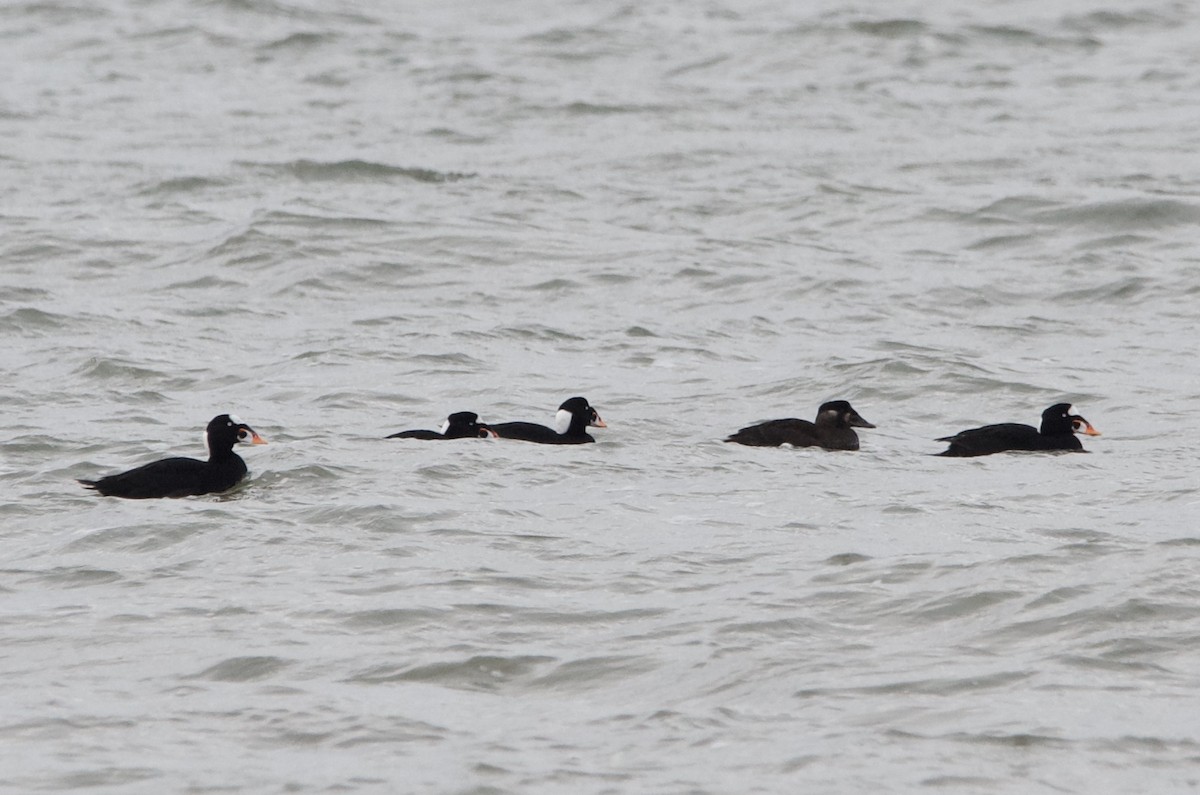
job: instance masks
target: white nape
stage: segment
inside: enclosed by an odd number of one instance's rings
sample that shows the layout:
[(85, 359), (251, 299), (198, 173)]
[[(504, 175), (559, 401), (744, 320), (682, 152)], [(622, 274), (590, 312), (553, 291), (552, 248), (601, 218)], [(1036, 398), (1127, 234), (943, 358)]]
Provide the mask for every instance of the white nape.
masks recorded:
[(557, 433), (561, 435), (566, 433), (570, 427), (574, 416), (570, 411), (560, 409), (556, 414), (554, 428)]

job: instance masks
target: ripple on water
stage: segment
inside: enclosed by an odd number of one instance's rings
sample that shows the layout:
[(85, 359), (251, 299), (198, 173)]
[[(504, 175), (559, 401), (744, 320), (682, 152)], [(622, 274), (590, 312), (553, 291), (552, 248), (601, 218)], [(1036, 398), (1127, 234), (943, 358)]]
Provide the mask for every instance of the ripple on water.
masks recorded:
[(156, 196), (174, 196), (190, 194), (200, 194), (208, 191), (227, 187), (232, 184), (229, 180), (204, 176), (180, 176), (148, 183), (139, 190), (140, 195), (151, 197)]
[(70, 327), (79, 321), (76, 318), (31, 307), (20, 307), (0, 315), (0, 332), (17, 336), (44, 336), (48, 333), (60, 331)]
[(45, 570), (33, 572), (29, 571), (19, 572), (25, 575), (25, 581), (63, 588), (83, 588), (116, 583), (125, 579), (123, 575), (116, 571), (85, 566), (61, 566)]
[(1032, 215), (1033, 220), (1059, 227), (1081, 226), (1098, 229), (1109, 234), (1116, 232), (1131, 234), (1149, 230), (1157, 230), (1182, 225), (1194, 226), (1200, 221), (1200, 205), (1178, 200), (1133, 198), (1117, 201), (1086, 203), (1074, 206), (1040, 210)]
[(242, 165), (254, 170), (277, 176), (288, 176), (304, 181), (374, 182), (396, 180), (409, 180), (434, 184), (458, 181), (473, 178), (473, 173), (446, 172), (416, 167), (405, 167), (356, 159), (340, 161), (315, 161), (302, 159), (280, 163), (246, 163)]
[(226, 659), (197, 673), (186, 676), (185, 679), (202, 679), (217, 682), (244, 682), (259, 681), (271, 678), (293, 665), (293, 661), (274, 656), (243, 656)]
[(450, 688), (494, 692), (520, 681), (528, 681), (540, 670), (554, 663), (555, 657), (532, 655), (503, 656), (491, 655), (476, 655), (465, 659), (415, 665), (386, 665), (373, 667), (354, 675), (347, 681), (364, 684), (381, 684), (395, 682), (417, 682), (436, 683)]
[(382, 629), (407, 628), (444, 620), (452, 611), (431, 609), (383, 608), (353, 612), (348, 614), (327, 615), (349, 629), (372, 633)]
[(67, 552), (78, 552), (92, 550), (151, 552), (165, 549), (200, 535), (212, 529), (212, 523), (205, 522), (169, 524), (160, 522), (152, 523), (118, 525), (92, 530), (85, 535), (75, 539), (62, 548)]

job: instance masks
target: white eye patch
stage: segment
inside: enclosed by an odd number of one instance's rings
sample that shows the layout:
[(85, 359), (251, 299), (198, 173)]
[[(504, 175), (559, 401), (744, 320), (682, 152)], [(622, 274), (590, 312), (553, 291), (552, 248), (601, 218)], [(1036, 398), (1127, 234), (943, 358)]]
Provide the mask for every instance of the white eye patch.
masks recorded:
[(443, 423), (440, 428), (440, 434), (445, 435), (450, 426), (450, 422), (448, 418)]
[(231, 422), (235, 425), (239, 425), (244, 424), (242, 420), (236, 415), (231, 414), (228, 415)]

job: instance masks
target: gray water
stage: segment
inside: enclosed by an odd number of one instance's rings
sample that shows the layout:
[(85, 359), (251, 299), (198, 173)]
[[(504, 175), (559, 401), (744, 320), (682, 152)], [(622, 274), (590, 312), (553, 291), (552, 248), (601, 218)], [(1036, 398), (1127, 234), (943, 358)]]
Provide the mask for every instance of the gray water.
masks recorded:
[[(0, 363), (1, 676), (0, 787), (4, 792), (239, 793), (1184, 793), (1200, 786), (1200, 534), (1195, 450), (1200, 402), (1195, 360), (1200, 289), (1200, 12), (1192, 3), (1001, 2), (401, 3), (259, 0), (9, 2), (0, 9)], [(235, 411), (271, 442), (245, 451), (252, 478), (227, 496), (139, 502), (100, 498), (73, 482), (171, 455), (203, 456), (200, 433), (213, 414)], [(987, 422), (1030, 422), (1057, 401), (1069, 401), (1102, 432), (1083, 455), (941, 459), (933, 438)], [(408, 442), (380, 437), (472, 409), (485, 419), (550, 421), (559, 402), (585, 394), (609, 424), (592, 446), (552, 448), (506, 441)], [(858, 453), (735, 447), (719, 440), (751, 421), (812, 414), (832, 398), (847, 398), (871, 422)]]

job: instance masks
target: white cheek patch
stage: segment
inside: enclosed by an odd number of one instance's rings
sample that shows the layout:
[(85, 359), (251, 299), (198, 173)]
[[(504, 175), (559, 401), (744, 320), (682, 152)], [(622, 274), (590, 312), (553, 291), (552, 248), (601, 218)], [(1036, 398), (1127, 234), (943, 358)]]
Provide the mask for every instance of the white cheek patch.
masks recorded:
[(448, 420), (444, 421), (440, 428), (440, 434), (445, 435), (450, 426), (450, 421)]
[(555, 431), (559, 434), (565, 434), (570, 427), (573, 419), (573, 414), (568, 411), (560, 409), (557, 413), (555, 419)]

